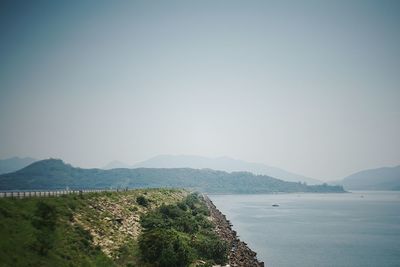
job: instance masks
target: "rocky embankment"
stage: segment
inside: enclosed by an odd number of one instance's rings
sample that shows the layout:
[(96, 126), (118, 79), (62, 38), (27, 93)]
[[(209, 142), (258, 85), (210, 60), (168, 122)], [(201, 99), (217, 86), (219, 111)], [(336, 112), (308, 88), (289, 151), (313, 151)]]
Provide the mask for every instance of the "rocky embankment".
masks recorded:
[(242, 241), (237, 237), (237, 233), (232, 229), (232, 225), (229, 220), (226, 219), (226, 216), (221, 213), (207, 196), (203, 195), (204, 200), (206, 203), (210, 211), (212, 219), (216, 225), (216, 231), (219, 236), (223, 239), (228, 242), (230, 248), (229, 255), (229, 262), (230, 266), (234, 267), (265, 267), (264, 262), (260, 262), (256, 257), (256, 253), (249, 248), (246, 243)]

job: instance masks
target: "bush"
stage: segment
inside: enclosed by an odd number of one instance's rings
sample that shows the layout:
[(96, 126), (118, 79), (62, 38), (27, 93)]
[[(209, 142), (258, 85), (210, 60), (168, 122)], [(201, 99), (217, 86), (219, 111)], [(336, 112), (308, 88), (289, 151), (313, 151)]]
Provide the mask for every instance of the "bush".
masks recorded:
[(35, 214), (32, 221), (32, 225), (38, 230), (36, 233), (36, 241), (33, 245), (34, 249), (37, 250), (39, 254), (43, 255), (47, 255), (48, 251), (53, 247), (54, 239), (54, 231), (56, 227), (57, 217), (57, 212), (55, 206), (46, 203), (41, 201), (37, 203), (36, 208)]
[(143, 227), (147, 229), (160, 228), (168, 228), (171, 226), (170, 225), (169, 221), (165, 220), (160, 213), (156, 212), (150, 212), (152, 213), (148, 213), (146, 216), (142, 217), (140, 222), (142, 227)]
[(35, 215), (33, 219), (33, 225), (38, 229), (45, 229), (54, 230), (56, 224), (57, 216), (57, 212), (55, 206), (48, 204), (44, 202), (41, 201), (36, 204), (36, 208)]
[(145, 197), (141, 195), (142, 196), (138, 196), (136, 199), (136, 202), (140, 205), (146, 207), (148, 206), (149, 202)]
[(200, 257), (208, 259), (212, 259), (218, 264), (223, 264), (227, 261), (228, 251), (228, 246), (226, 242), (222, 240), (221, 240), (216, 236), (212, 234), (207, 235), (209, 236), (199, 235), (197, 238), (194, 242), (194, 246), (197, 252)]
[(181, 237), (177, 232), (173, 230), (158, 229), (154, 229), (149, 231), (145, 231), (139, 238), (139, 247), (141, 251), (142, 255), (144, 261), (151, 263), (157, 263), (161, 267), (181, 267), (188, 266), (191, 262), (193, 258), (193, 254), (192, 250), (188, 244), (188, 241)]
[(176, 205), (162, 205), (160, 208), (160, 212), (162, 213), (164, 217), (173, 219), (178, 218), (184, 215), (185, 212)]
[(188, 207), (187, 206), (184, 202), (179, 202), (177, 205), (178, 207), (184, 211), (187, 211)]

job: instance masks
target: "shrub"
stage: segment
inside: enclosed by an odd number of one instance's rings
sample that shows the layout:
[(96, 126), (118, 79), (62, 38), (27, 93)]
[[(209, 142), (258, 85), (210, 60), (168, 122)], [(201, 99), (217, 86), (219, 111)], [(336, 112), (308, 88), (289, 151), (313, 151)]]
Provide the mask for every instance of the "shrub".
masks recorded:
[(38, 230), (36, 233), (36, 241), (33, 245), (34, 249), (38, 251), (39, 254), (43, 255), (47, 255), (48, 251), (53, 247), (54, 239), (54, 231), (56, 226), (57, 218), (57, 212), (55, 206), (54, 206), (41, 201), (36, 204), (36, 210), (34, 216), (32, 220), (32, 225)]
[(56, 224), (57, 216), (57, 212), (55, 206), (48, 204), (44, 202), (41, 201), (36, 204), (36, 208), (35, 215), (33, 219), (33, 225), (38, 229), (43, 229), (47, 228), (50, 230), (54, 230)]
[(140, 197), (139, 195), (136, 199), (136, 202), (140, 205), (146, 207), (147, 207), (149, 203), (148, 199), (146, 199), (142, 194)]
[(210, 259), (214, 260), (216, 264), (223, 264), (227, 261), (228, 249), (227, 243), (225, 241), (221, 240), (216, 236), (214, 234), (210, 234), (206, 236), (200, 234), (194, 242), (194, 246), (199, 256), (203, 258)]
[(187, 206), (184, 202), (179, 202), (177, 205), (178, 207), (184, 211), (187, 211), (188, 207)]
[(160, 212), (162, 213), (164, 217), (167, 217), (173, 219), (181, 217), (185, 212), (176, 205), (162, 205), (160, 208)]
[(160, 228), (170, 227), (170, 226), (169, 222), (165, 220), (160, 213), (156, 212), (152, 212), (146, 215), (147, 216), (142, 217), (140, 222), (142, 227), (147, 228), (145, 229)]
[(193, 258), (193, 254), (192, 250), (188, 244), (188, 241), (181, 237), (177, 232), (173, 230), (159, 229), (154, 229), (149, 231), (145, 231), (139, 238), (139, 247), (141, 251), (142, 255), (144, 261), (151, 263), (157, 263), (161, 267), (183, 267), (189, 265)]

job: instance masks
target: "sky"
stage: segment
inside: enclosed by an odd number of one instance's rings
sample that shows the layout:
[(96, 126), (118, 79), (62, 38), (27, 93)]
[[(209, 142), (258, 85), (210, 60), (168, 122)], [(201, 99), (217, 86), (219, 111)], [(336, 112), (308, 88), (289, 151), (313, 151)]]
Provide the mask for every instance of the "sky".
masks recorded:
[(113, 160), (135, 163), (160, 154), (187, 154), (213, 157), (227, 156), (252, 162), (258, 162), (322, 180), (333, 180), (363, 169), (400, 165), (400, 1), (319, 1), (41, 1), (12, 1), (0, 2), (0, 158), (27, 156), (38, 158), (60, 158), (73, 165), (85, 167), (101, 167)]

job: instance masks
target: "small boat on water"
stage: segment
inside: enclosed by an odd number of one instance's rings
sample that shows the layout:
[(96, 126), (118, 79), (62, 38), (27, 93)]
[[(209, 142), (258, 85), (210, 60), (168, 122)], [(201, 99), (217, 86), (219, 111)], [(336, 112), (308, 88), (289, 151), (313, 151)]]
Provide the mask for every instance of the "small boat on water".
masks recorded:
[(279, 207), (279, 204), (273, 204), (272, 207)]

